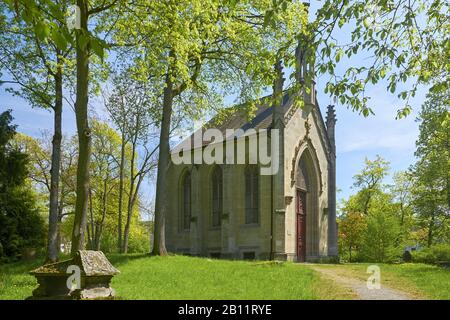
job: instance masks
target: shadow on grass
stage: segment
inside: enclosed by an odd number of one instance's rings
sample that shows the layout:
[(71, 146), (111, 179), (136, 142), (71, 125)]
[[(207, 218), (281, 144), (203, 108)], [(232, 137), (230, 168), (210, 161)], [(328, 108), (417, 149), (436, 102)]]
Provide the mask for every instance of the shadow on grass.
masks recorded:
[(154, 257), (149, 253), (129, 254), (120, 254), (116, 253), (114, 254), (107, 254), (107, 257), (110, 262), (116, 267), (127, 263), (131, 261), (141, 259)]
[(27, 273), (32, 270), (42, 265), (45, 259), (41, 258), (37, 258), (37, 259), (30, 261), (18, 261), (0, 265), (0, 272), (4, 272), (8, 274), (22, 274)]

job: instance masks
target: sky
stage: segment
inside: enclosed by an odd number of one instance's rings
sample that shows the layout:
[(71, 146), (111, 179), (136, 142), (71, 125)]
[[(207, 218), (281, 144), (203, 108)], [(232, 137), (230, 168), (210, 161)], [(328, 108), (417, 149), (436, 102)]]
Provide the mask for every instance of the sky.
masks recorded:
[[(340, 190), (337, 195), (338, 200), (349, 196), (356, 191), (351, 189), (353, 182), (353, 176), (363, 168), (365, 158), (372, 159), (379, 155), (390, 162), (391, 173), (398, 171), (406, 170), (414, 161), (415, 142), (419, 134), (418, 123), (414, 120), (425, 96), (425, 90), (421, 90), (412, 103), (414, 110), (406, 119), (395, 120), (397, 108), (402, 102), (386, 92), (386, 88), (378, 84), (370, 95), (375, 106), (375, 115), (366, 118), (348, 109), (344, 106), (337, 105), (336, 110), (337, 117), (336, 132), (337, 172), (337, 186)], [(319, 101), (325, 101), (330, 99), (323, 94), (319, 97)], [(393, 180), (389, 176), (385, 182), (389, 183)], [(322, 112), (324, 112), (324, 105), (322, 105)]]
[[(386, 90), (386, 83), (382, 82), (370, 88), (368, 92), (375, 114), (365, 118), (342, 105), (334, 103), (324, 92), (327, 78), (323, 77), (317, 79), (318, 100), (325, 119), (327, 105), (336, 104), (337, 123), (336, 128), (337, 172), (338, 201), (346, 198), (354, 192), (351, 188), (353, 182), (352, 177), (363, 168), (365, 158), (374, 159), (378, 154), (390, 162), (391, 172), (406, 170), (414, 161), (415, 141), (418, 135), (418, 124), (415, 119), (425, 98), (426, 88), (421, 87), (411, 102), (414, 111), (406, 118), (398, 120), (395, 119), (397, 108), (404, 105), (402, 101)], [(0, 86), (0, 112), (8, 108), (13, 110), (14, 121), (18, 126), (18, 131), (34, 137), (39, 137), (42, 130), (52, 131), (53, 113), (42, 109), (33, 108), (24, 100), (5, 92), (5, 87)], [(76, 133), (75, 115), (72, 109), (65, 107), (63, 113), (63, 131), (69, 135)], [(150, 180), (145, 182), (144, 191), (150, 199), (154, 193), (154, 188)], [(341, 60), (341, 69), (349, 63), (364, 64), (364, 57), (359, 57), (351, 61)], [(102, 113), (101, 107), (98, 102), (93, 102), (91, 108), (97, 113)], [(343, 39), (348, 37), (348, 33), (342, 32), (337, 35)], [(385, 182), (390, 183), (390, 177)]]

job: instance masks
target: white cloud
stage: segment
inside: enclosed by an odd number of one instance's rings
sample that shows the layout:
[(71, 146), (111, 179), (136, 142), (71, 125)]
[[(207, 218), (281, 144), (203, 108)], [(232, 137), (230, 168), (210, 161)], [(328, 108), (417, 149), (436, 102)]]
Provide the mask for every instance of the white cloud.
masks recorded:
[(342, 153), (363, 150), (386, 149), (394, 149), (400, 151), (413, 150), (415, 146), (416, 132), (391, 132), (384, 130), (380, 132), (375, 132), (371, 131), (366, 131), (362, 133), (357, 133), (346, 139), (337, 143), (338, 152)]
[(418, 128), (418, 124), (415, 119), (419, 109), (424, 99), (425, 93), (421, 92), (417, 95), (413, 102), (413, 111), (407, 118), (395, 120), (398, 107), (402, 106), (405, 102), (398, 99), (381, 86), (379, 88), (367, 94), (372, 98), (371, 104), (374, 108), (375, 115), (372, 115), (366, 118), (342, 106), (337, 106), (337, 117), (336, 134), (337, 152), (341, 153), (359, 151), (379, 151), (380, 154), (387, 149), (394, 152), (402, 152), (414, 150), (417, 137), (419, 132)]

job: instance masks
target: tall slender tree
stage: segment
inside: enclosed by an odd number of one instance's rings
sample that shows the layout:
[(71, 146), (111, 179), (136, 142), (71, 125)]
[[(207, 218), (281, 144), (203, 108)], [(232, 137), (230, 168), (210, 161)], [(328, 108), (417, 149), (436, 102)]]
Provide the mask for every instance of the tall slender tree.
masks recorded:
[(70, 1), (60, 0), (51, 3), (44, 1), (36, 1), (35, 5), (39, 8), (41, 15), (39, 19), (31, 20), (19, 20), (14, 14), (16, 10), (27, 10), (15, 7), (13, 8), (0, 4), (1, 18), (5, 23), (0, 25), (0, 68), (6, 71), (6, 75), (12, 78), (2, 82), (15, 85), (6, 89), (11, 93), (23, 97), (33, 106), (52, 110), (54, 114), (52, 147), (51, 151), (50, 172), (48, 181), (49, 193), (49, 211), (47, 251), (47, 261), (54, 262), (58, 260), (59, 249), (58, 242), (58, 205), (60, 181), (61, 153), (63, 100), (64, 78), (67, 78), (71, 67), (70, 62), (72, 50), (72, 45), (65, 39), (70, 38), (64, 19)]
[(389, 168), (389, 162), (385, 160), (378, 155), (374, 160), (365, 159), (365, 166), (361, 172), (357, 173), (354, 177), (354, 182), (353, 187), (357, 188), (359, 189), (358, 196), (362, 205), (361, 212), (367, 215), (371, 204), (371, 201), (375, 194), (381, 191), (383, 179), (387, 176)]
[[(119, 251), (123, 253), (127, 253), (128, 247), (129, 236), (133, 213), (135, 210), (137, 198), (142, 183), (144, 179), (156, 166), (156, 155), (158, 148), (156, 133), (158, 117), (154, 95), (154, 91), (151, 86), (144, 82), (134, 80), (132, 74), (128, 71), (114, 78), (114, 88), (112, 94), (108, 97), (105, 105), (109, 115), (115, 125), (121, 134), (121, 155), (119, 161), (119, 180), (118, 229), (119, 234), (118, 239), (119, 247)], [(122, 235), (122, 218), (125, 180), (125, 168), (129, 168), (128, 176), (129, 180), (126, 185), (128, 186), (128, 199), (126, 205), (126, 215), (125, 224)], [(125, 162), (125, 151), (127, 147), (131, 150), (130, 163), (126, 167)]]
[(103, 59), (104, 54), (104, 50), (107, 46), (105, 41), (100, 40), (93, 32), (97, 32), (106, 31), (103, 29), (89, 30), (90, 19), (96, 15), (107, 15), (112, 18), (108, 11), (122, 3), (118, 0), (102, 1), (77, 0), (76, 5), (77, 3), (80, 27), (75, 30), (76, 64), (76, 95), (75, 110), (78, 140), (77, 186), (76, 191), (77, 196), (75, 207), (75, 215), (72, 236), (72, 244), (71, 251), (72, 255), (84, 247), (85, 236), (89, 195), (89, 176), (91, 153), (91, 130), (89, 125), (88, 106), (89, 97), (90, 67), (91, 54), (95, 53)]
[(414, 211), (423, 226), (427, 232), (427, 244), (430, 246), (438, 242), (444, 242), (450, 240), (450, 230), (448, 222), (450, 218), (450, 115), (448, 108), (450, 101), (450, 96), (448, 92), (430, 94), (424, 104), (418, 118), (420, 131), (415, 154), (418, 160), (411, 168), (413, 179), (412, 195)]

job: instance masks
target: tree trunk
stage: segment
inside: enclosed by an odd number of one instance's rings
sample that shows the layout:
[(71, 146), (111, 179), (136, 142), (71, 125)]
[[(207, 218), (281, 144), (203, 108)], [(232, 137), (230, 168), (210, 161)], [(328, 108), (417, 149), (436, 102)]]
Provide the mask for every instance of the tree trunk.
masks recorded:
[(100, 222), (97, 226), (96, 224), (95, 243), (95, 249), (96, 251), (100, 251), (100, 241), (104, 223), (105, 218), (106, 216), (107, 208), (108, 188), (107, 190), (108, 184), (108, 179), (105, 179), (104, 182), (103, 187), (102, 208), (102, 217)]
[(129, 236), (129, 232), (131, 223), (132, 212), (133, 208), (134, 200), (133, 200), (135, 192), (136, 192), (134, 187), (135, 181), (135, 174), (134, 170), (136, 150), (136, 143), (135, 145), (136, 140), (134, 139), (132, 142), (132, 153), (130, 167), (130, 182), (129, 195), (127, 209), (127, 218), (125, 227), (124, 232), (123, 242), (122, 253), (127, 253)]
[(132, 211), (133, 209), (129, 207), (128, 209), (127, 216), (127, 220), (125, 225), (123, 241), (122, 253), (126, 254), (128, 250), (129, 234), (130, 227), (131, 223)]
[(91, 234), (89, 226), (87, 228), (87, 237), (88, 241), (87, 243), (87, 247), (90, 251), (91, 247)]
[[(58, 221), (57, 238), (57, 246), (59, 250), (61, 247), (62, 238), (61, 237), (61, 230), (62, 220), (62, 216), (59, 215), (58, 217)], [(64, 252), (66, 249), (67, 248), (64, 248)]]
[(61, 247), (61, 226), (63, 217), (63, 213), (65, 202), (65, 198), (64, 193), (65, 195), (64, 183), (61, 183), (60, 193), (60, 197), (58, 207), (58, 219), (57, 238), (57, 245), (59, 251)]
[(170, 157), (169, 136), (170, 132), (171, 118), (174, 94), (173, 89), (173, 85), (169, 71), (166, 77), (166, 86), (164, 90), (162, 119), (160, 136), (157, 181), (156, 189), (155, 210), (154, 242), (153, 249), (153, 254), (158, 255), (166, 255), (167, 251), (165, 245), (165, 220), (167, 205), (166, 193), (167, 173), (169, 165)]
[(371, 194), (369, 191), (369, 193), (366, 200), (365, 201), (363, 208), (363, 212), (367, 217), (368, 213), (369, 205), (371, 198)]
[(128, 213), (127, 222), (124, 239), (124, 253), (127, 253), (128, 248), (129, 234), (129, 229), (131, 224), (131, 220), (138, 193), (140, 188), (140, 186), (145, 175), (144, 173), (141, 173), (138, 179), (138, 181), (130, 198), (130, 200), (128, 208)]
[(118, 251), (122, 253), (122, 220), (123, 196), (124, 180), (124, 176), (125, 154), (125, 149), (126, 145), (125, 136), (124, 132), (122, 132), (121, 140), (121, 153), (119, 173), (119, 183), (118, 216)]
[(433, 235), (434, 237), (433, 231), (434, 225), (435, 215), (436, 214), (432, 213), (428, 227), (428, 232), (427, 243), (428, 247), (431, 247), (433, 243)]
[(128, 250), (129, 234), (129, 233), (131, 222), (133, 207), (131, 204), (131, 200), (129, 200), (129, 204), (127, 212), (127, 220), (125, 225), (123, 241), (122, 253), (126, 254)]
[(401, 218), (400, 225), (403, 226), (404, 224), (404, 214), (405, 216), (404, 212), (403, 203), (400, 204)]
[(59, 212), (58, 208), (60, 171), (61, 161), (62, 122), (62, 109), (63, 103), (62, 80), (62, 69), (58, 50), (57, 52), (57, 70), (54, 78), (55, 82), (55, 94), (54, 117), (54, 131), (52, 143), (52, 152), (51, 161), (52, 165), (50, 173), (51, 177), (49, 207), (49, 217), (47, 249), (47, 254), (46, 261), (50, 263), (58, 261), (59, 253), (59, 241), (58, 237), (59, 231)]
[(78, 250), (82, 250), (84, 246), (88, 202), (89, 182), (89, 169), (91, 153), (91, 132), (88, 122), (88, 91), (89, 69), (89, 44), (82, 45), (83, 41), (79, 39), (88, 35), (88, 0), (77, 0), (77, 4), (80, 9), (80, 22), (81, 30), (76, 30), (76, 59), (77, 73), (76, 96), (75, 110), (79, 147), (77, 175), (75, 214), (72, 235), (72, 242), (71, 253), (73, 257)]
[(87, 247), (89, 250), (93, 250), (94, 246), (95, 230), (94, 224), (95, 224), (93, 209), (92, 195), (92, 191), (93, 190), (89, 189), (88, 202), (89, 200), (89, 207), (90, 223), (87, 223), (87, 228), (86, 226), (88, 243)]

